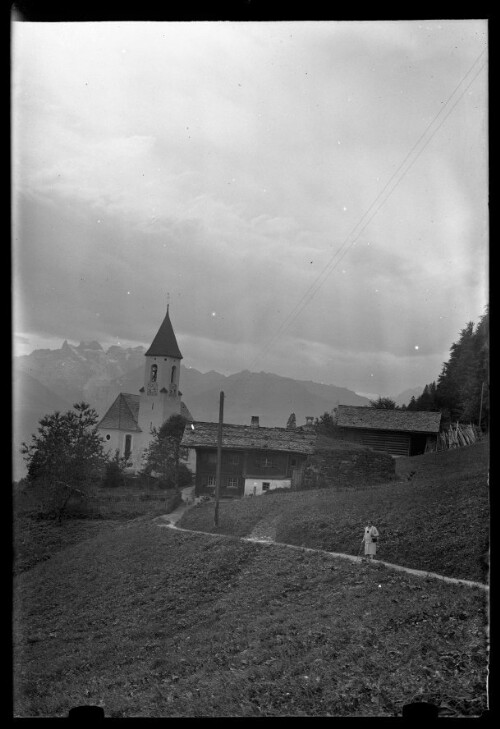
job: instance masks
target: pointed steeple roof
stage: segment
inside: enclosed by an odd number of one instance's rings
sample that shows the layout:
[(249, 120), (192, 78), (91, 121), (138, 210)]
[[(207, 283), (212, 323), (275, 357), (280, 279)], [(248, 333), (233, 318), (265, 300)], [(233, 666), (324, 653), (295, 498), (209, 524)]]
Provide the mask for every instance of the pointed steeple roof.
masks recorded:
[(147, 356), (167, 356), (182, 359), (182, 355), (179, 349), (169, 316), (169, 308), (168, 305), (166, 315), (150, 347), (145, 354)]

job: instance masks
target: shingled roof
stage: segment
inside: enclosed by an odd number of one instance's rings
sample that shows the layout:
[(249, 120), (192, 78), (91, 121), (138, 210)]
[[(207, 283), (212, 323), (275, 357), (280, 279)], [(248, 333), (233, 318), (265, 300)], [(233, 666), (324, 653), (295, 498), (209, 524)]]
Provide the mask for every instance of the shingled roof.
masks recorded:
[(150, 347), (145, 354), (147, 356), (164, 356), (182, 359), (182, 355), (178, 346), (177, 342), (169, 316), (169, 311), (167, 306), (167, 311), (164, 319)]
[(438, 433), (441, 417), (441, 412), (397, 410), (382, 409), (370, 407), (351, 406), (339, 405), (337, 412), (337, 425), (340, 427), (366, 429), (399, 431), (421, 433)]
[[(234, 424), (223, 424), (222, 439), (222, 448), (229, 449), (248, 449), (278, 451), (307, 454), (311, 454), (315, 451), (316, 436), (315, 432), (280, 428), (257, 427)], [(217, 448), (218, 422), (195, 422), (191, 425), (186, 426), (180, 446), (191, 448)]]
[(102, 429), (113, 429), (126, 430), (134, 432), (142, 432), (138, 425), (138, 419), (140, 395), (125, 393), (120, 393), (115, 400), (99, 423), (98, 427)]

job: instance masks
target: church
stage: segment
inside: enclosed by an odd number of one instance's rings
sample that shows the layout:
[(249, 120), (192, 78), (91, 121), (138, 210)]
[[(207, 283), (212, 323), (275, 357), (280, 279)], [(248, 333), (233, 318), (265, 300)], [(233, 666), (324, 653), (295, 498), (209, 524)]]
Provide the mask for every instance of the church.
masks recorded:
[(194, 420), (182, 399), (182, 394), (179, 389), (181, 354), (169, 316), (169, 306), (167, 305), (166, 315), (151, 345), (145, 354), (144, 375), (143, 385), (138, 394), (120, 393), (99, 423), (98, 430), (103, 437), (108, 451), (113, 454), (118, 451), (120, 455), (128, 458), (132, 468), (136, 471), (141, 470), (143, 454), (152, 438), (152, 428), (158, 429), (172, 414), (180, 414), (190, 421)]

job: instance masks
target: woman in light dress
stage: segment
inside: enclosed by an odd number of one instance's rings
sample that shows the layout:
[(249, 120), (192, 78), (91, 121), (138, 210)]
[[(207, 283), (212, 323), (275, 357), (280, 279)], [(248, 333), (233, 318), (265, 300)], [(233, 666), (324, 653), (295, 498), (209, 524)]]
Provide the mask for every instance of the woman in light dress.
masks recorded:
[(377, 546), (377, 542), (379, 533), (376, 527), (375, 527), (370, 520), (365, 528), (362, 542), (364, 542), (364, 552), (365, 556), (369, 559), (373, 559), (376, 554)]

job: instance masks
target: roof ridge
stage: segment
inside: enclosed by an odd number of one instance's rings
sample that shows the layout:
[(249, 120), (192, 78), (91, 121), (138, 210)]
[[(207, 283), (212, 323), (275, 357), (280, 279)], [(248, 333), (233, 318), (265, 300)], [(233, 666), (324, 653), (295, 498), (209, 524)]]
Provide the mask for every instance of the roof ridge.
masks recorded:
[[(289, 433), (311, 433), (311, 430), (303, 431), (304, 426), (298, 426), (295, 428), (288, 428), (281, 426), (253, 426), (249, 424), (231, 423), (223, 422), (224, 427), (225, 426), (243, 428), (247, 428), (253, 431), (271, 430), (276, 431), (281, 431)], [(193, 425), (199, 424), (200, 425), (211, 425), (218, 426), (218, 421), (206, 421), (194, 420)]]
[(404, 410), (398, 407), (394, 408), (376, 408), (371, 406), (349, 405), (345, 405), (339, 404), (338, 407), (354, 409), (358, 409), (374, 411), (393, 412), (402, 413), (406, 413), (411, 415), (416, 413), (435, 414), (441, 413), (440, 411), (422, 410)]

